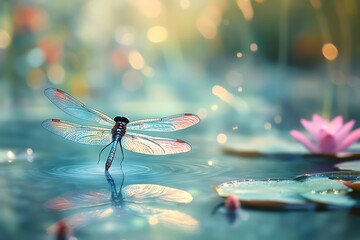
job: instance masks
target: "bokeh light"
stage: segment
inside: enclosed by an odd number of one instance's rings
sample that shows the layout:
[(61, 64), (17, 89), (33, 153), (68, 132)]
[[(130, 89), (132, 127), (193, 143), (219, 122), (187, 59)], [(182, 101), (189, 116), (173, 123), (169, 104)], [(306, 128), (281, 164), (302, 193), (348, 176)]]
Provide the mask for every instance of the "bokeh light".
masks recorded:
[(0, 49), (4, 49), (8, 47), (9, 46), (11, 42), (11, 38), (9, 34), (9, 33), (4, 30), (1, 30), (0, 28)]
[(128, 60), (130, 65), (135, 69), (138, 70), (142, 69), (145, 65), (145, 62), (142, 55), (137, 51), (131, 51), (128, 56)]
[(65, 69), (59, 64), (51, 64), (48, 68), (47, 73), (48, 79), (53, 83), (57, 85), (62, 84), (65, 80)]
[(223, 133), (221, 133), (217, 135), (217, 142), (221, 144), (223, 144), (227, 142), (227, 135)]
[(28, 72), (27, 81), (28, 85), (33, 89), (37, 89), (41, 88), (45, 80), (45, 73), (39, 68), (33, 68)]
[(254, 16), (254, 12), (253, 8), (251, 4), (251, 0), (236, 0), (237, 4), (242, 13), (244, 18), (246, 21), (250, 21), (252, 20)]
[(252, 52), (256, 52), (258, 49), (258, 47), (256, 43), (252, 43), (251, 45), (250, 43), (250, 49)]
[(158, 43), (166, 41), (168, 37), (168, 32), (166, 28), (162, 26), (154, 26), (149, 29), (147, 33), (147, 36), (150, 42)]
[(322, 53), (325, 58), (330, 61), (332, 61), (336, 59), (338, 55), (338, 50), (334, 44), (330, 43), (327, 43), (323, 45), (322, 49)]
[(155, 18), (159, 17), (163, 10), (163, 6), (161, 1), (159, 0), (135, 0), (131, 2), (134, 4), (144, 17), (152, 19)]

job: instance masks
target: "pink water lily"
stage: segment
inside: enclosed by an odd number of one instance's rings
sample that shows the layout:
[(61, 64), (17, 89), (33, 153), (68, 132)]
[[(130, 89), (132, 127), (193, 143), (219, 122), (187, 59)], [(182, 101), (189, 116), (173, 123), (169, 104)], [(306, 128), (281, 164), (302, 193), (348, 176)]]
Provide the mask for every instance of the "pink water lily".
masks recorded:
[(345, 150), (360, 139), (360, 128), (353, 131), (351, 131), (356, 121), (352, 120), (346, 123), (343, 122), (343, 117), (339, 116), (335, 117), (332, 121), (328, 121), (316, 114), (314, 114), (311, 122), (301, 118), (301, 123), (306, 130), (310, 133), (312, 140), (306, 137), (302, 132), (295, 130), (290, 131), (290, 134), (298, 141), (303, 144), (306, 148), (312, 152), (316, 153), (331, 154), (337, 153)]

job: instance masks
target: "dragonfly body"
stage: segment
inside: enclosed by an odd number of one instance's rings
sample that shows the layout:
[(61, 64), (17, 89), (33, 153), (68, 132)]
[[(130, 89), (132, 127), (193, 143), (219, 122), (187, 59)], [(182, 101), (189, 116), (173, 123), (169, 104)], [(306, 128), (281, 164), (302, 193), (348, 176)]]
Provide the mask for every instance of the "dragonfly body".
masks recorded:
[(161, 155), (183, 153), (191, 150), (191, 146), (182, 140), (156, 137), (130, 132), (126, 130), (139, 131), (170, 132), (184, 129), (196, 124), (201, 120), (196, 115), (188, 113), (169, 116), (156, 119), (145, 119), (130, 122), (127, 117), (118, 116), (113, 119), (101, 112), (85, 105), (62, 90), (49, 88), (43, 92), (54, 104), (66, 113), (80, 119), (106, 126), (104, 127), (87, 126), (56, 119), (45, 120), (42, 124), (44, 128), (60, 136), (72, 141), (79, 143), (93, 145), (112, 145), (105, 165), (106, 171), (110, 168), (115, 154), (118, 143), (122, 147), (135, 152), (152, 155)]
[(105, 165), (105, 169), (107, 170), (110, 168), (116, 152), (117, 146), (118, 143), (121, 142), (122, 137), (125, 135), (126, 131), (126, 126), (129, 122), (128, 118), (118, 116), (114, 118), (115, 123), (116, 122), (111, 132), (112, 132), (112, 142), (110, 151)]

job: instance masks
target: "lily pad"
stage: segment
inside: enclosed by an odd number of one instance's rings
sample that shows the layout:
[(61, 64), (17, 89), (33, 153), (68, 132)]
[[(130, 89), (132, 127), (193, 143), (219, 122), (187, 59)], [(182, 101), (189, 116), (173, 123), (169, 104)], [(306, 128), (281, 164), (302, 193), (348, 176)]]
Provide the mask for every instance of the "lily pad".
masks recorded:
[(335, 165), (335, 167), (341, 170), (347, 170), (356, 171), (360, 171), (360, 160), (356, 161), (349, 161), (340, 163)]
[(220, 196), (225, 197), (232, 194), (239, 198), (242, 201), (268, 201), (288, 203), (300, 204), (304, 202), (301, 197), (297, 196), (298, 190), (298, 182), (293, 180), (283, 179), (251, 180), (239, 180), (228, 182), (221, 184), (216, 188), (217, 192)]
[(311, 178), (328, 178), (334, 180), (339, 180), (356, 181), (360, 181), (360, 172), (350, 171), (336, 171), (334, 172), (326, 172), (320, 173), (308, 174), (300, 175), (295, 178), (295, 180), (302, 181), (304, 181)]
[[(215, 189), (220, 197), (225, 197), (231, 194), (239, 198), (243, 206), (258, 207), (264, 207), (290, 209), (302, 209), (300, 208), (311, 209), (316, 208), (319, 203), (331, 206), (334, 205), (345, 207), (351, 206), (355, 204), (357, 200), (353, 200), (346, 196), (345, 194), (352, 191), (352, 190), (336, 179), (332, 179), (325, 175), (310, 175), (305, 177), (293, 179), (276, 179), (256, 180), (252, 179), (248, 180), (239, 180), (227, 182), (221, 184)], [(334, 197), (334, 195), (341, 192), (345, 195), (343, 197), (339, 195)]]
[(345, 194), (349, 191), (345, 190), (333, 190), (327, 191), (314, 191), (307, 193), (302, 194), (300, 195), (311, 201), (322, 204), (335, 207), (351, 207), (353, 206), (358, 202), (347, 195)]

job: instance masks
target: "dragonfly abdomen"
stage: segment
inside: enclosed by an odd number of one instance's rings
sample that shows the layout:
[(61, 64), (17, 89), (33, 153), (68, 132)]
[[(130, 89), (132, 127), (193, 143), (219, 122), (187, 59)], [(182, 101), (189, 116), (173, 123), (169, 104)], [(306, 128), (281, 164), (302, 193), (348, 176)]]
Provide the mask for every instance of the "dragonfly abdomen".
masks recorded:
[(116, 136), (118, 137), (113, 141), (108, 157), (105, 165), (105, 169), (107, 170), (111, 167), (116, 151), (117, 143), (120, 138), (120, 136)]
[(116, 122), (116, 123), (112, 129), (113, 141), (111, 149), (109, 154), (105, 165), (105, 169), (107, 170), (111, 167), (116, 151), (117, 144), (125, 134), (126, 132), (126, 123), (120, 122)]

